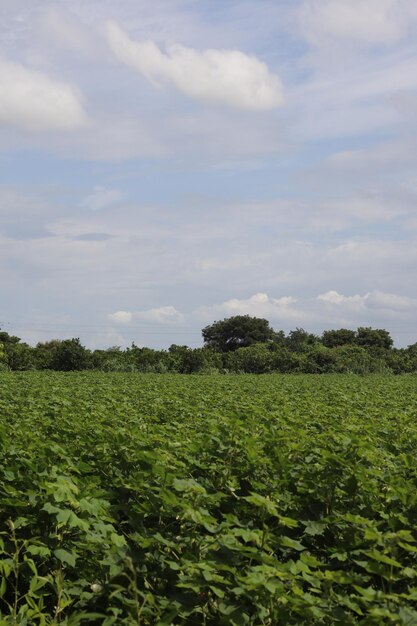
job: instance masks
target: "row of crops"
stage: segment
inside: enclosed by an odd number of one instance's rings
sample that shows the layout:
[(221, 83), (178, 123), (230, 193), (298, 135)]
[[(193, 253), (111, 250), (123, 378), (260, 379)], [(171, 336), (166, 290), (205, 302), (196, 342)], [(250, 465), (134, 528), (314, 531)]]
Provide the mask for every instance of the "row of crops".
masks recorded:
[(256, 625), (373, 624), (417, 625), (417, 378), (334, 376), (199, 376), (79, 373), (1, 373), (0, 378), (0, 625), (160, 625)]

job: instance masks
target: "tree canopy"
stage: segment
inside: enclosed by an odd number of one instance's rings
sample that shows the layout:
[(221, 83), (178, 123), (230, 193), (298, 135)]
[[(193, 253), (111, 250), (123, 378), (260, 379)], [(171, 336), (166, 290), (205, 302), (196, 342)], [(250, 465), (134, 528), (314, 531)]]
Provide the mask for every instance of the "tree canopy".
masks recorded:
[(405, 348), (395, 348), (388, 330), (363, 327), (353, 330), (344, 328), (324, 331), (320, 336), (300, 328), (287, 332), (274, 330), (266, 319), (241, 315), (215, 322), (202, 330), (205, 346), (196, 348), (172, 344), (168, 350), (160, 350), (133, 345), (124, 349), (116, 346), (106, 349), (89, 350), (77, 339), (54, 339), (39, 343), (33, 347), (0, 329), (0, 371), (44, 370), (71, 371), (90, 369), (104, 371), (161, 373), (168, 372), (185, 374), (239, 372), (258, 374), (273, 372), (288, 373), (351, 373), (355, 374), (384, 373), (417, 373), (417, 343)]
[(258, 343), (265, 343), (269, 341), (273, 341), (276, 337), (276, 332), (272, 329), (268, 320), (247, 315), (238, 315), (220, 321), (216, 321), (202, 330), (202, 333), (205, 345), (221, 352), (229, 352)]
[(326, 347), (331, 348), (347, 345), (351, 345), (356, 343), (356, 332), (353, 330), (343, 328), (336, 330), (328, 330), (323, 332), (322, 337), (322, 342)]

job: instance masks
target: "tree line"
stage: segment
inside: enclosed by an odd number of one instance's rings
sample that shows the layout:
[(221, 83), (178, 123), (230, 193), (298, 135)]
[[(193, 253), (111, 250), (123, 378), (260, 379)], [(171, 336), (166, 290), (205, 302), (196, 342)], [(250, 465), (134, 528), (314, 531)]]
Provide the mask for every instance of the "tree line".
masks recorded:
[(35, 346), (31, 346), (17, 337), (0, 330), (0, 370), (22, 371), (29, 370), (79, 371), (92, 370), (120, 372), (181, 373), (185, 374), (202, 373), (249, 373), (258, 374), (274, 372), (287, 373), (351, 373), (360, 374), (379, 373), (396, 374), (417, 372), (417, 342), (402, 349), (394, 347), (392, 338), (387, 330), (361, 326), (356, 330), (346, 329), (326, 330), (320, 336), (298, 327), (287, 334), (283, 331), (275, 331), (266, 319), (244, 315), (230, 317), (207, 326), (202, 331), (204, 343), (203, 348), (191, 348), (185, 345), (171, 345), (166, 351), (132, 345), (126, 349), (116, 346), (105, 349), (91, 350), (82, 345), (79, 338), (40, 342)]

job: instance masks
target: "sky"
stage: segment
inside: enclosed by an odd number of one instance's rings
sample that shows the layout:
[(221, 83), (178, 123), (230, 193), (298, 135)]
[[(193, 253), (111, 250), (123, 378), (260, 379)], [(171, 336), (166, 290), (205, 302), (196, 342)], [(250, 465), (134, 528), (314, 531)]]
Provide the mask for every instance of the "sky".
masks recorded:
[(99, 0), (0, 0), (0, 327), (32, 344), (54, 338), (79, 337), (89, 348), (136, 345), (167, 348), (171, 343), (201, 346), (201, 329), (214, 321), (242, 313), (267, 318), (276, 330), (302, 328), (317, 333), (330, 328), (369, 326), (389, 329), (398, 347), (417, 342), (417, 3), (410, 0)]

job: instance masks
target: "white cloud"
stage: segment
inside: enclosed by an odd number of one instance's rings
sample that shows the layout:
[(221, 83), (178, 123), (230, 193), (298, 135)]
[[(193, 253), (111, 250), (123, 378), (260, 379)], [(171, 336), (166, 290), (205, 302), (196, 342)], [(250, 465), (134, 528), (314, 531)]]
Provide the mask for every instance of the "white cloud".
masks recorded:
[(195, 100), (212, 104), (221, 104), (240, 109), (257, 111), (270, 110), (283, 104), (283, 88), (279, 77), (269, 71), (268, 67), (257, 58), (236, 50), (209, 49), (202, 52), (176, 44), (169, 45), (164, 54), (153, 41), (134, 42), (117, 23), (110, 21), (107, 25), (107, 38), (115, 56), (122, 62), (139, 72), (156, 85), (162, 82), (171, 83), (181, 92)]
[(406, 34), (409, 20), (417, 14), (412, 2), (400, 0), (306, 0), (299, 10), (298, 17), (302, 32), (308, 41), (315, 45), (323, 45), (327, 39), (352, 40), (369, 44), (391, 44), (397, 42)]
[(184, 316), (173, 306), (169, 305), (156, 308), (152, 308), (147, 310), (134, 312), (120, 311), (108, 315), (108, 319), (116, 323), (127, 324), (133, 321), (142, 321), (148, 323), (164, 324), (173, 325), (183, 322)]
[(317, 300), (329, 304), (338, 306), (341, 305), (350, 304), (362, 306), (367, 296), (364, 297), (359, 295), (349, 296), (345, 296), (341, 294), (334, 290), (331, 290), (327, 292), (318, 296), (317, 295)]
[(131, 312), (125, 311), (118, 311), (116, 312), (108, 315), (108, 319), (113, 322), (120, 324), (127, 324), (131, 322), (133, 318), (133, 314)]
[(80, 97), (75, 88), (66, 83), (54, 80), (42, 73), (25, 67), (21, 64), (0, 60), (0, 125), (10, 125), (30, 131), (53, 130), (74, 130), (83, 126), (88, 122), (81, 103)]
[(140, 320), (151, 323), (166, 324), (176, 324), (181, 323), (184, 319), (183, 314), (176, 310), (174, 306), (169, 305), (157, 308), (153, 308), (145, 311), (136, 312), (134, 315), (135, 319)]
[(87, 208), (91, 210), (96, 211), (100, 210), (116, 203), (123, 199), (123, 193), (116, 189), (107, 189), (101, 186), (96, 186), (93, 192), (84, 198), (80, 204), (80, 206)]
[(305, 319), (308, 315), (292, 306), (298, 301), (294, 297), (286, 296), (277, 299), (269, 297), (266, 293), (258, 293), (246, 299), (231, 299), (226, 301), (219, 305), (215, 305), (211, 307), (203, 307), (198, 310), (197, 314), (205, 318), (219, 316), (248, 315), (281, 321)]
[(362, 295), (357, 294), (352, 296), (346, 296), (341, 294), (334, 290), (331, 290), (323, 294), (318, 295), (316, 300), (338, 307), (348, 307), (359, 309), (382, 309), (399, 312), (417, 308), (417, 300), (407, 297), (375, 290)]

